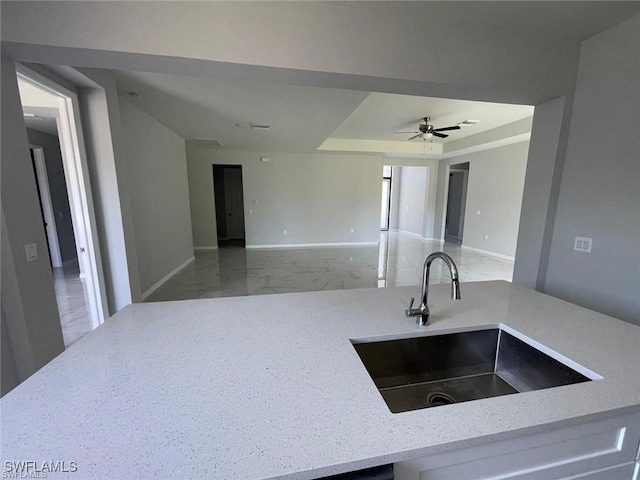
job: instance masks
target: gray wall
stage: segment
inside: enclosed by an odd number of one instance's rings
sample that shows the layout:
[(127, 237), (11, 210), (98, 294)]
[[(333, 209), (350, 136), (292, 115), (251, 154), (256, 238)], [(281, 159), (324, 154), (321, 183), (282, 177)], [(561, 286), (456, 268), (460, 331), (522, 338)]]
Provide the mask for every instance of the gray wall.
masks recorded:
[[(46, 2), (3, 2), (2, 39), (29, 44), (59, 46), (58, 55), (66, 55), (65, 47), (73, 47), (74, 66), (83, 56), (83, 61), (115, 68), (118, 55), (134, 70), (154, 71), (152, 65), (162, 55), (186, 59), (221, 62), (217, 65), (201, 66), (200, 73), (217, 74), (222, 68), (238, 72), (239, 65), (279, 67), (298, 71), (270, 72), (272, 81), (292, 82), (329, 81), (336, 78), (326, 72), (363, 76), (342, 87), (442, 97), (529, 104), (533, 105), (561, 95), (573, 83), (579, 42), (557, 42), (552, 36), (498, 29), (486, 31), (472, 21), (474, 8), (484, 16), (501, 7), (493, 2), (470, 2), (460, 7), (465, 10), (463, 18), (445, 6), (445, 14), (416, 15), (406, 6), (389, 11), (383, 8), (349, 8), (330, 2)], [(418, 60), (412, 54), (420, 45), (439, 45), (435, 48), (420, 49)], [(126, 58), (126, 51), (146, 55), (144, 59)], [(188, 74), (183, 68), (190, 62), (182, 62), (182, 74)], [(52, 52), (48, 52), (48, 62), (53, 63)], [(553, 17), (553, 4), (546, 8)], [(254, 79), (258, 69), (251, 68)], [(160, 30), (158, 25), (172, 25)], [(172, 73), (180, 73), (179, 66)]]
[[(568, 131), (568, 122), (565, 117), (565, 111), (568, 107), (565, 97), (560, 97), (536, 106), (529, 149), (522, 203), (513, 276), (513, 282), (543, 291), (548, 254), (553, 227), (560, 175), (566, 141), (561, 141), (561, 132)], [(571, 110), (566, 110), (568, 117)]]
[[(1, 193), (1, 276), (2, 294), (0, 299), (2, 315), (2, 332), (7, 331), (13, 354), (13, 361), (6, 368), (14, 366), (16, 371), (8, 374), (21, 381), (28, 377), (64, 350), (64, 346), (53, 285), (52, 273), (46, 253), (46, 238), (39, 208), (37, 191), (28, 149), (28, 142), (16, 79), (14, 62), (2, 55), (0, 91), (1, 107), (0, 135), (2, 139), (0, 146), (1, 161), (0, 165)], [(24, 244), (36, 243), (40, 258), (33, 262), (26, 262)], [(12, 386), (3, 383), (4, 392)]]
[(77, 254), (65, 178), (62, 159), (58, 137), (50, 134), (27, 128), (29, 143), (43, 147), (50, 192), (61, 256), (63, 262), (76, 258)]
[[(529, 142), (521, 142), (515, 144), (465, 155), (442, 161), (438, 178), (438, 194), (437, 219), (443, 225), (448, 179), (446, 166), (469, 162), (469, 169), (463, 239), (463, 246), (474, 248), (510, 257), (515, 257)], [(442, 229), (437, 227), (434, 237), (442, 238)], [(480, 210), (480, 215), (476, 215), (476, 210)], [(485, 240), (484, 235), (490, 236)]]
[[(640, 56), (637, 49), (640, 44), (640, 14), (624, 23), (583, 42), (581, 53), (567, 149), (544, 290), (551, 294), (631, 322), (640, 323), (640, 134)], [(592, 253), (588, 254), (573, 251), (575, 236), (593, 237)]]
[[(193, 242), (196, 247), (211, 247), (217, 245), (212, 172), (212, 164), (227, 164), (242, 165), (243, 170), (246, 242), (248, 246), (332, 243), (374, 243), (379, 241), (379, 231), (382, 167), (380, 156), (317, 154), (233, 151), (202, 147), (188, 142), (187, 151), (193, 234)], [(271, 161), (263, 163), (258, 159), (267, 155)]]
[(184, 140), (123, 98), (119, 99), (125, 150), (125, 154), (128, 159), (128, 178), (141, 291), (147, 291), (168, 274), (192, 257), (193, 252), (185, 146)]

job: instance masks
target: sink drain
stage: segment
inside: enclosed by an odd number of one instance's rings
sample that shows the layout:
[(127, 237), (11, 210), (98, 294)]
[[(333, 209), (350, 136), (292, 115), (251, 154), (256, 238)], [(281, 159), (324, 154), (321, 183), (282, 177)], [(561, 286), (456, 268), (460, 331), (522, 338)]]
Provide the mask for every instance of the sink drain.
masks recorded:
[(433, 407), (451, 404), (456, 403), (456, 400), (451, 396), (441, 392), (431, 392), (427, 397), (427, 402), (429, 407)]

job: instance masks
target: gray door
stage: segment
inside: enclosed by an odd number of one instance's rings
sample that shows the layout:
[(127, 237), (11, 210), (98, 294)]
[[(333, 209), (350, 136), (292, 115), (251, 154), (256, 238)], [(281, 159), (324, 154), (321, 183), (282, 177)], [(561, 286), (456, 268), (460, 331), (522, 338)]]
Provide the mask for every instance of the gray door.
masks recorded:
[(231, 240), (245, 239), (244, 224), (243, 187), (242, 186), (242, 172), (241, 168), (224, 168), (224, 174), (225, 194), (226, 208), (227, 236)]
[(449, 190), (447, 208), (446, 231), (446, 236), (460, 240), (462, 235), (462, 217), (464, 205), (465, 173), (457, 171), (451, 171), (449, 178)]

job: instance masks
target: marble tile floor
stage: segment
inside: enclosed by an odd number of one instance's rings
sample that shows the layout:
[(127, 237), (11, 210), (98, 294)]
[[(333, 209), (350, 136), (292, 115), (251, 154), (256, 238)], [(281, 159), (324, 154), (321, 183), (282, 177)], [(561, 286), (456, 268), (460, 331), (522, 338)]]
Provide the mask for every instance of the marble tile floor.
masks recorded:
[(86, 302), (86, 294), (84, 280), (80, 278), (79, 267), (77, 261), (67, 263), (62, 267), (53, 269), (54, 284), (60, 319), (65, 346), (68, 347), (92, 330), (89, 313)]
[[(462, 249), (459, 245), (426, 241), (395, 232), (382, 232), (380, 246), (270, 249), (247, 249), (236, 247), (227, 247), (212, 251), (195, 253), (195, 261), (147, 298), (146, 302), (207, 298), (361, 288), (420, 285), (422, 268), (425, 258), (434, 251), (442, 250), (449, 254), (457, 264), (462, 282), (484, 281), (500, 279), (511, 281), (513, 272), (513, 262), (496, 257)], [(449, 271), (441, 261), (432, 263), (431, 283), (448, 283)]]

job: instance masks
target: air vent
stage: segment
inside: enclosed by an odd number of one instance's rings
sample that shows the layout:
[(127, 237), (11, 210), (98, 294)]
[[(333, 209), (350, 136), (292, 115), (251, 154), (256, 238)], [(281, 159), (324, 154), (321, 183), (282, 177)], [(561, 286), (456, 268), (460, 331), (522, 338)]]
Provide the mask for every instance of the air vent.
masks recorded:
[(257, 124), (251, 123), (251, 128), (255, 130), (270, 130), (271, 126), (272, 125), (266, 124)]
[(471, 126), (475, 125), (479, 123), (479, 120), (469, 119), (468, 119), (458, 124), (458, 125), (462, 127)]
[(196, 138), (192, 140), (199, 145), (207, 147), (223, 147), (223, 145), (221, 141), (216, 139), (204, 138)]

